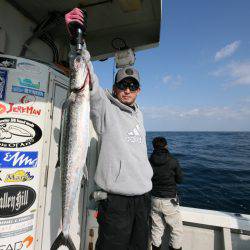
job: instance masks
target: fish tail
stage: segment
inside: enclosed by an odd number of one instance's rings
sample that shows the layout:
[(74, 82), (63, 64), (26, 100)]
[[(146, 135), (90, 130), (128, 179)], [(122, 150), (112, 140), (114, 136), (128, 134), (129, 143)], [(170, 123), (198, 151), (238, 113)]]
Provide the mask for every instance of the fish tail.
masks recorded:
[(76, 250), (76, 248), (70, 236), (69, 236), (66, 238), (63, 234), (63, 232), (61, 232), (54, 242), (53, 245), (52, 245), (50, 250), (57, 250), (60, 246), (64, 245), (64, 246), (68, 247), (69, 250)]
[(60, 161), (59, 158), (56, 164), (55, 168), (60, 168)]

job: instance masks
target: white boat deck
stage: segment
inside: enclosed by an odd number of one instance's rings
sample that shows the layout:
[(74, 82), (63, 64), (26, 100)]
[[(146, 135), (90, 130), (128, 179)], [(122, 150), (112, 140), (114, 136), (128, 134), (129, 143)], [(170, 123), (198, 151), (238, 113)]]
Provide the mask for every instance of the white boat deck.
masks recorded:
[[(237, 215), (230, 213), (186, 207), (181, 207), (181, 211), (184, 227), (184, 235), (183, 250), (196, 250), (200, 249), (205, 250), (250, 250), (250, 215), (241, 214)], [(87, 238), (86, 239), (85, 249), (94, 249), (95, 242), (98, 234), (98, 225), (95, 216), (97, 211), (93, 210), (88, 210), (88, 217), (87, 230), (85, 234)], [(162, 248), (164, 250), (168, 249), (168, 234), (169, 230), (167, 228), (164, 238), (164, 242)]]

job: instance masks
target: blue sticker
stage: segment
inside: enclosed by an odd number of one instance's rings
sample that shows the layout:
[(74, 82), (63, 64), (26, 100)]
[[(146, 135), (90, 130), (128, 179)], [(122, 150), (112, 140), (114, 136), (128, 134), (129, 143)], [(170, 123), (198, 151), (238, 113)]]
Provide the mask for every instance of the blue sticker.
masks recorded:
[(3, 168), (33, 168), (37, 167), (38, 155), (38, 151), (25, 151), (27, 152), (19, 151), (0, 151), (0, 169)]
[(0, 100), (4, 100), (5, 99), (5, 95), (7, 82), (7, 76), (8, 72), (5, 70), (0, 70)]
[(46, 92), (37, 90), (24, 87), (14, 86), (12, 86), (12, 92), (22, 93), (34, 95), (40, 97), (44, 97), (45, 93)]

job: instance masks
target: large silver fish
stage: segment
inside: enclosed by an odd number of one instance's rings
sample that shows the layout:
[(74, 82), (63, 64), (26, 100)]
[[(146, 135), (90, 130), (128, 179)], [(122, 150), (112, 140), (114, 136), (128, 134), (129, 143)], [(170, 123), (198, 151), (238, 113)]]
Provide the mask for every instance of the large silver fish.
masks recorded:
[(89, 131), (90, 109), (89, 74), (88, 72), (87, 61), (83, 50), (82, 55), (78, 55), (72, 60), (71, 65), (70, 90), (66, 101), (63, 106), (63, 110), (59, 154), (59, 163), (61, 171), (62, 204), (62, 231), (52, 245), (51, 250), (58, 249), (61, 245), (65, 245), (71, 250), (76, 249), (70, 237), (69, 232), (72, 216), (74, 206), (76, 202), (76, 195), (81, 184), (82, 177), (85, 175), (86, 165), (85, 165), (89, 143)]

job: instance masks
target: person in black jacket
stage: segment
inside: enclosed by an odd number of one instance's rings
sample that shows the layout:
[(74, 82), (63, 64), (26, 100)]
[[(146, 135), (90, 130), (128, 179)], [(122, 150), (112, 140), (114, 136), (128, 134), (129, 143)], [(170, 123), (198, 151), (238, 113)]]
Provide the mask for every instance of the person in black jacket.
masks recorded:
[(180, 166), (178, 162), (169, 152), (167, 148), (167, 140), (163, 137), (157, 137), (153, 139), (153, 145), (154, 149), (152, 154), (149, 160), (152, 166), (154, 174), (152, 180), (153, 184), (152, 195), (152, 208), (151, 213), (152, 223), (151, 230), (152, 246), (152, 250), (160, 250), (161, 248), (162, 237), (165, 229), (164, 223), (163, 219), (170, 227), (170, 235), (169, 250), (182, 250), (182, 244), (183, 228), (182, 221), (179, 209), (179, 204), (177, 194), (177, 190), (176, 183), (182, 183), (183, 174)]

